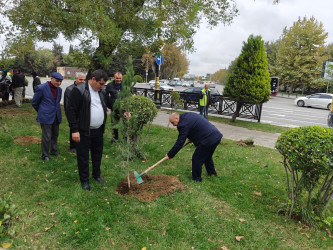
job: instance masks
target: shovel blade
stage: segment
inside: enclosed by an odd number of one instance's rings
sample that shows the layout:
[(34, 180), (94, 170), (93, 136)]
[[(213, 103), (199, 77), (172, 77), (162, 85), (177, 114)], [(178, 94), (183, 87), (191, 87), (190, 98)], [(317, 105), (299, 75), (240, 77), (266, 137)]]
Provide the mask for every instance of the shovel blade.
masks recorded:
[(144, 183), (143, 182), (143, 181), (140, 175), (135, 171), (134, 170), (134, 175), (138, 184)]

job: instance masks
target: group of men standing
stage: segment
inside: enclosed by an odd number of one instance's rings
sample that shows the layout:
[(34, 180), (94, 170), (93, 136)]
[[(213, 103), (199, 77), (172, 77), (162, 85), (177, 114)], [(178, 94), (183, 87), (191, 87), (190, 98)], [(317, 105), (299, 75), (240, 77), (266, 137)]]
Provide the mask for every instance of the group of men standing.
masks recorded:
[[(108, 80), (108, 76), (106, 72), (100, 69), (93, 72), (88, 82), (84, 73), (77, 73), (74, 83), (66, 88), (64, 96), (64, 104), (65, 112), (70, 128), (70, 153), (76, 153), (81, 187), (85, 190), (90, 190), (89, 179), (89, 153), (90, 151), (92, 166), (92, 176), (98, 182), (104, 184), (105, 182), (101, 177), (101, 172), (100, 168), (101, 164), (103, 149), (103, 137), (107, 115), (107, 109), (111, 109), (114, 113), (114, 117), (118, 120), (122, 117), (130, 119), (132, 114), (124, 111), (120, 112), (113, 109), (115, 101), (118, 97), (119, 92), (122, 91), (122, 75), (119, 71), (114, 74), (114, 80), (107, 85), (106, 90), (104, 87)], [(223, 135), (206, 119), (199, 114), (191, 113), (182, 114), (172, 113), (169, 119), (172, 124), (177, 127), (179, 134), (178, 138), (174, 146), (165, 156), (166, 160), (173, 158), (185, 143), (186, 137), (197, 146), (192, 158), (192, 179), (196, 181), (202, 181), (201, 177), (202, 165), (205, 164), (208, 175), (217, 175), (215, 169), (212, 156)], [(59, 125), (62, 120), (60, 103), (62, 91), (60, 87), (63, 77), (59, 72), (52, 72), (50, 81), (36, 87), (32, 102), (32, 105), (38, 113), (37, 120), (41, 125), (42, 133), (42, 161), (50, 161), (49, 155), (59, 156), (57, 141), (59, 133)], [(113, 141), (118, 140), (118, 130), (113, 130)]]

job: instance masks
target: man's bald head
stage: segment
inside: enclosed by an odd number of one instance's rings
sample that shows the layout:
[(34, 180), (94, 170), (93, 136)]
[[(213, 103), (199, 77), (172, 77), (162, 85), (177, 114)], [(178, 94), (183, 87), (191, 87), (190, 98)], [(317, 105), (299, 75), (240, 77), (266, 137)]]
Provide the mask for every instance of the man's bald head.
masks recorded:
[(175, 112), (173, 113), (169, 116), (169, 120), (171, 124), (172, 122), (173, 126), (177, 126), (179, 122), (180, 117), (179, 113)]

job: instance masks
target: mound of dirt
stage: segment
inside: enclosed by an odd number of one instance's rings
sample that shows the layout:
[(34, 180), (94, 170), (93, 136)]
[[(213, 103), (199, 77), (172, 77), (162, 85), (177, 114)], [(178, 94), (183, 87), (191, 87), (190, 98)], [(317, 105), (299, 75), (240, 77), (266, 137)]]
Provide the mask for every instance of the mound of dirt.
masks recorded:
[(16, 136), (14, 142), (14, 144), (24, 145), (39, 144), (41, 143), (41, 138), (36, 137), (32, 136)]
[(247, 146), (254, 146), (254, 141), (240, 140), (235, 142), (236, 145)]
[(142, 201), (146, 201), (151, 202), (157, 200), (160, 195), (165, 195), (173, 193), (176, 189), (182, 191), (184, 188), (180, 180), (174, 176), (164, 175), (146, 175), (142, 176), (143, 182), (142, 184), (138, 184), (133, 173), (130, 176), (130, 182), (131, 186), (129, 190), (128, 185), (127, 177), (124, 178), (117, 187), (116, 192), (117, 194), (133, 196)]

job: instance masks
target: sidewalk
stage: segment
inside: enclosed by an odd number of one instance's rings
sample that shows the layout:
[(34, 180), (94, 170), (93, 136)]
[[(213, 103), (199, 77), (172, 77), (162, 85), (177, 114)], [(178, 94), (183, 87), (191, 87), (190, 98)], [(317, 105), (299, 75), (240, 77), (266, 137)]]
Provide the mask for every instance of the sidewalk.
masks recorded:
[[(281, 133), (269, 133), (260, 131), (252, 130), (245, 128), (215, 122), (211, 122), (214, 126), (218, 128), (221, 133), (223, 134), (223, 138), (237, 141), (240, 140), (245, 140), (251, 138), (254, 140), (254, 144), (270, 148), (274, 148), (277, 140)], [(159, 110), (157, 117), (153, 120), (153, 124), (167, 127), (169, 120), (169, 114), (163, 110)], [(170, 124), (169, 127), (174, 128), (172, 124)]]

